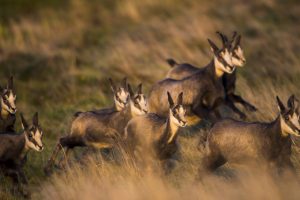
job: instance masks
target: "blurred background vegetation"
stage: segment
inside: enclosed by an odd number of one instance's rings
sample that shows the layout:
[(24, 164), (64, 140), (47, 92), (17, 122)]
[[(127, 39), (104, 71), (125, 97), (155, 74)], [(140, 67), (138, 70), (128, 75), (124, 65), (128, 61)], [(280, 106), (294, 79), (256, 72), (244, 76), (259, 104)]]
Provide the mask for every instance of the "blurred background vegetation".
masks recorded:
[[(116, 82), (126, 76), (134, 86), (141, 82), (149, 89), (153, 83), (163, 78), (169, 68), (164, 59), (171, 57), (180, 62), (187, 62), (200, 66), (207, 64), (212, 57), (207, 42), (208, 37), (220, 43), (215, 33), (217, 30), (230, 34), (235, 30), (242, 34), (242, 43), (247, 61), (245, 68), (238, 70), (238, 92), (255, 104), (260, 110), (256, 113), (250, 115), (249, 120), (270, 120), (276, 116), (275, 95), (279, 94), (285, 100), (292, 92), (300, 98), (300, 25), (300, 5), (298, 0), (226, 0), (222, 1), (188, 0), (91, 0), (87, 1), (79, 0), (0, 0), (0, 84), (4, 85), (10, 75), (14, 75), (17, 94), (17, 106), (29, 119), (35, 111), (39, 111), (42, 125), (45, 135), (46, 151), (39, 155), (32, 153), (26, 168), (33, 190), (45, 180), (42, 169), (58, 137), (68, 132), (69, 123), (75, 111), (106, 107), (112, 104), (112, 97), (107, 80), (111, 76)], [(198, 152), (189, 152), (186, 159), (192, 164)], [(0, 193), (4, 198), (12, 198), (7, 192), (9, 187), (3, 187)], [(186, 144), (195, 143), (196, 138), (184, 138)], [(20, 128), (19, 118), (16, 126)]]

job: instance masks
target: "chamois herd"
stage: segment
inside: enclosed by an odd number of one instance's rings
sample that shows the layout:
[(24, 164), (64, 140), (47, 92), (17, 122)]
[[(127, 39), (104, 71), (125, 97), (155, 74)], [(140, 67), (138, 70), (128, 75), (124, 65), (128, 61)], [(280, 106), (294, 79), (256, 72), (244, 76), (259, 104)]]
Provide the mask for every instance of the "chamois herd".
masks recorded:
[[(222, 47), (218, 47), (215, 43), (207, 39), (213, 54), (211, 61), (205, 67), (199, 67), (186, 63), (178, 63), (173, 59), (168, 59), (167, 62), (171, 68), (167, 74), (166, 78), (153, 85), (147, 99), (142, 90), (142, 84), (138, 85), (137, 89), (133, 90), (125, 77), (120, 84), (115, 84), (113, 80), (109, 78), (109, 82), (113, 95), (114, 106), (110, 108), (75, 113), (71, 124), (71, 128), (68, 134), (59, 138), (53, 152), (44, 168), (44, 172), (48, 175), (54, 170), (54, 165), (63, 168), (68, 161), (69, 152), (76, 147), (87, 147), (91, 149), (110, 150), (115, 147), (122, 148), (141, 164), (147, 161), (157, 161), (166, 173), (170, 173), (174, 167), (174, 161), (179, 161), (180, 149), (178, 141), (179, 130), (187, 126), (189, 117), (196, 116), (201, 119), (208, 119), (212, 121), (213, 125), (199, 145), (202, 154), (202, 160), (199, 164), (199, 179), (227, 163), (248, 165), (251, 163), (264, 162), (271, 168), (280, 171), (287, 169), (294, 171), (290, 158), (291, 154), (291, 135), (299, 136), (300, 132), (299, 113), (299, 102), (294, 95), (290, 96), (286, 105), (276, 96), (279, 111), (279, 115), (270, 123), (258, 122), (250, 123), (242, 121), (246, 118), (245, 114), (234, 105), (239, 102), (246, 110), (253, 112), (258, 109), (235, 93), (236, 75), (236, 68), (244, 66), (246, 62), (241, 45), (241, 36), (234, 32), (230, 39), (223, 33), (217, 32), (222, 42)], [(1, 88), (0, 143), (0, 164), (2, 173), (12, 178), (14, 184), (13, 189), (25, 196), (29, 194), (25, 187), (28, 182), (22, 168), (27, 159), (27, 153), (31, 149), (40, 152), (44, 149), (42, 141), (43, 133), (38, 121), (38, 113), (34, 114), (31, 126), (20, 113), (22, 128), (21, 133), (16, 133), (14, 126), (16, 119), (16, 96), (12, 76), (8, 81), (7, 87)], [(221, 105), (231, 108), (242, 120), (222, 119)], [(64, 154), (58, 164), (56, 163), (59, 153), (64, 149)]]

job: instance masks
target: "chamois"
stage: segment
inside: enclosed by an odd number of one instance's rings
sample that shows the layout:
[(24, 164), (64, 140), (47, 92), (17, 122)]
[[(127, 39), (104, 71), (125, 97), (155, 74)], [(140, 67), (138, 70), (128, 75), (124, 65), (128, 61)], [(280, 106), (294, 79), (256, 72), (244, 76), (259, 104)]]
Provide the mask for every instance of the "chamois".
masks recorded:
[[(104, 108), (90, 111), (88, 112), (103, 113), (112, 113), (116, 111), (120, 111), (124, 109), (126, 106), (128, 102), (129, 96), (129, 94), (127, 86), (127, 79), (126, 76), (118, 86), (117, 87), (111, 78), (108, 79), (110, 84), (111, 89), (113, 93), (114, 98), (114, 104), (112, 108)], [(73, 115), (76, 117), (82, 113), (84, 113), (79, 111), (80, 112), (77, 112)]]
[(4, 174), (12, 178), (15, 185), (13, 186), (18, 186), (19, 192), (23, 193), (25, 196), (27, 192), (22, 190), (22, 185), (28, 184), (27, 179), (23, 171), (24, 160), (26, 156), (30, 149), (40, 152), (44, 149), (42, 141), (43, 132), (38, 122), (38, 112), (33, 117), (31, 126), (28, 125), (21, 112), (21, 121), (23, 129), (22, 133), (18, 134), (6, 133), (0, 134), (0, 168)]
[(167, 114), (168, 110), (168, 104), (166, 98), (163, 94), (168, 90), (172, 96), (177, 96), (181, 91), (185, 91), (185, 98), (183, 104), (191, 109), (192, 113), (198, 115), (200, 118), (207, 117), (208, 111), (212, 110), (217, 111), (216, 107), (220, 104), (225, 96), (224, 92), (224, 88), (220, 79), (224, 73), (232, 73), (234, 69), (231, 59), (231, 54), (227, 46), (220, 49), (210, 40), (208, 39), (211, 49), (214, 54), (214, 57), (210, 63), (200, 71), (197, 72), (188, 77), (181, 80), (176, 80), (168, 78), (161, 81), (155, 84), (152, 88), (150, 92), (149, 99), (149, 111), (156, 113), (163, 116)]
[[(225, 91), (226, 96), (224, 104), (229, 107), (237, 114), (238, 114), (240, 118), (245, 119), (246, 115), (235, 106), (234, 103), (239, 103), (244, 106), (247, 110), (252, 112), (258, 110), (254, 106), (246, 101), (240, 96), (235, 94), (236, 82), (236, 69), (232, 74), (225, 73), (222, 77), (222, 81)], [(235, 67), (243, 67), (246, 62), (242, 48), (240, 43), (241, 39), (241, 35), (237, 36), (236, 32), (234, 32), (231, 40), (229, 41), (226, 35), (219, 32), (216, 33), (222, 38), (223, 47), (227, 45), (230, 45), (230, 50), (232, 54), (232, 62)], [(173, 79), (180, 80), (193, 74), (199, 71), (203, 70), (203, 68), (197, 67), (193, 65), (186, 63), (179, 64), (173, 59), (167, 59), (168, 64), (173, 68), (167, 73), (167, 78), (171, 78)]]
[(0, 93), (1, 97), (0, 104), (0, 133), (14, 132), (14, 125), (16, 120), (16, 116), (15, 115), (17, 110), (15, 100), (16, 102), (16, 96), (13, 85), (13, 77), (11, 76), (8, 81), (7, 87), (6, 88), (2, 88), (0, 85)]
[(60, 150), (65, 147), (67, 149), (65, 159), (66, 161), (70, 149), (72, 149), (75, 147), (90, 147), (96, 149), (101, 149), (110, 148), (114, 147), (116, 143), (122, 140), (124, 133), (124, 129), (130, 119), (136, 116), (144, 114), (148, 112), (146, 97), (142, 92), (142, 84), (139, 85), (136, 93), (133, 93), (131, 88), (128, 83), (128, 88), (130, 96), (129, 102), (124, 109), (119, 112), (118, 111), (112, 112), (94, 112), (92, 111), (80, 113), (72, 122), (70, 134), (66, 136), (60, 138), (58, 143), (55, 148), (47, 164), (44, 169), (45, 173), (49, 174), (50, 169), (56, 158)]
[(214, 124), (209, 133), (205, 144), (203, 160), (199, 172), (200, 179), (204, 175), (215, 170), (227, 162), (237, 164), (254, 164), (261, 161), (266, 162), (268, 166), (272, 166), (279, 170), (285, 169), (285, 168), (293, 170), (293, 166), (290, 159), (291, 153), (291, 135), (300, 136), (299, 111), (299, 106), (295, 104), (296, 102), (294, 94), (289, 99), (286, 108), (278, 97), (276, 97), (278, 106), (280, 113), (273, 122), (265, 123), (259, 122), (251, 123), (243, 122), (230, 119), (224, 119)]
[(181, 92), (178, 96), (176, 105), (174, 102), (169, 92), (167, 92), (169, 107), (169, 113), (167, 118), (165, 118), (153, 113), (148, 114), (134, 118), (128, 122), (128, 124), (125, 129), (125, 132), (127, 144), (133, 153), (140, 159), (147, 159), (147, 153), (149, 153), (150, 158), (158, 159), (160, 161), (164, 164), (168, 164), (168, 162), (175, 158), (174, 156), (179, 152), (179, 146), (177, 140), (178, 131), (179, 127), (183, 127), (186, 126), (185, 114), (185, 110), (183, 107), (183, 93)]

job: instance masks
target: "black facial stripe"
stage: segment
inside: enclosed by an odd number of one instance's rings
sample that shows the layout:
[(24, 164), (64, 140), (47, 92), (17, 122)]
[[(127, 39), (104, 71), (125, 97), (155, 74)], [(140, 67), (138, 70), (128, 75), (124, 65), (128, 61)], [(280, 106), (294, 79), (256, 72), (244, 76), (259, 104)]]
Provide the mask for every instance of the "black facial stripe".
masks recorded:
[(218, 56), (219, 61), (224, 65), (222, 66), (226, 66), (224, 67), (229, 66), (231, 68), (233, 67), (229, 65), (225, 60), (225, 58), (224, 60), (222, 56)]
[(300, 131), (291, 121), (284, 118), (284, 119), (286, 123), (289, 127), (290, 128), (295, 132), (299, 132)]
[(9, 101), (4, 97), (3, 100), (4, 104), (10, 109), (12, 109), (12, 107)]

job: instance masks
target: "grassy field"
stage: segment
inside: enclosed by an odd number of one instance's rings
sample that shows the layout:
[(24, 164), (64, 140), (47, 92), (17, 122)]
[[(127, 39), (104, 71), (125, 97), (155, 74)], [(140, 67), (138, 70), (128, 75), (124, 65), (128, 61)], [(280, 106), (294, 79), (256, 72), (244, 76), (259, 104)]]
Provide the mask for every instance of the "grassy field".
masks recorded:
[[(44, 139), (46, 148), (42, 153), (31, 152), (26, 169), (34, 199), (197, 199), (201, 197), (207, 199), (264, 199), (299, 198), (298, 184), (292, 181), (276, 182), (268, 175), (246, 177), (238, 182), (232, 182), (217, 177), (205, 185), (193, 183), (201, 155), (196, 148), (198, 136), (204, 131), (197, 128), (189, 129), (192, 134), (184, 134), (179, 139), (182, 145), (183, 157), (177, 168), (171, 175), (162, 178), (159, 172), (141, 172), (134, 166), (128, 163), (120, 166), (112, 162), (98, 164), (93, 161), (85, 168), (76, 166), (66, 174), (56, 174), (52, 177), (48, 178), (43, 175), (42, 169), (52, 151), (58, 137), (68, 133), (70, 122), (75, 111), (106, 107), (112, 104), (112, 96), (107, 80), (108, 76), (120, 81), (125, 75), (134, 86), (143, 81), (147, 92), (151, 85), (164, 77), (169, 68), (164, 59), (171, 57), (181, 62), (187, 62), (200, 66), (207, 64), (212, 57), (207, 41), (207, 37), (217, 41), (215, 31), (219, 30), (228, 34), (235, 30), (242, 34), (242, 45), (246, 55), (247, 65), (238, 71), (237, 91), (259, 108), (259, 112), (249, 114), (249, 121), (259, 120), (264, 121), (272, 120), (278, 113), (275, 101), (276, 94), (285, 100), (293, 93), (300, 98), (300, 26), (300, 3), (296, 0), (258, 0), (248, 1), (228, 0), (220, 1), (214, 0), (206, 1), (184, 0), (126, 0), (93, 0), (89, 1), (77, 0), (60, 1), (16, 0), (0, 0), (0, 84), (3, 85), (9, 75), (14, 75), (18, 99), (17, 108), (30, 118), (36, 110), (40, 112), (40, 119), (45, 135)], [(9, 192), (10, 181), (0, 176), (0, 199), (15, 199)], [(300, 143), (295, 139), (293, 161), (299, 171), (300, 168), (300, 150), (296, 145)], [(20, 130), (20, 119), (16, 125)]]

